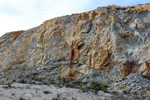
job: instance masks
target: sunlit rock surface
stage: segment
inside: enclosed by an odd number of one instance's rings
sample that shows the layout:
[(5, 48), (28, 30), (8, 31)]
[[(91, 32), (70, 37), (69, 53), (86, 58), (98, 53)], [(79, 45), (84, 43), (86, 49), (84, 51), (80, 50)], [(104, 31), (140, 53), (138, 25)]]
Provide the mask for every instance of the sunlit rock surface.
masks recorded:
[(145, 77), (150, 78), (150, 40), (150, 4), (143, 5), (139, 5), (130, 7), (121, 7), (113, 5), (106, 7), (100, 7), (92, 11), (60, 17), (48, 20), (44, 22), (40, 25), (36, 27), (24, 31), (10, 32), (0, 37), (0, 66), (1, 76), (0, 83), (2, 84), (14, 81), (20, 82), (21, 81), (28, 83), (48, 84), (50, 80), (59, 84), (59, 80), (79, 81), (89, 83), (93, 81), (99, 83), (106, 83), (110, 84), (121, 79), (126, 77), (130, 74), (137, 72)]

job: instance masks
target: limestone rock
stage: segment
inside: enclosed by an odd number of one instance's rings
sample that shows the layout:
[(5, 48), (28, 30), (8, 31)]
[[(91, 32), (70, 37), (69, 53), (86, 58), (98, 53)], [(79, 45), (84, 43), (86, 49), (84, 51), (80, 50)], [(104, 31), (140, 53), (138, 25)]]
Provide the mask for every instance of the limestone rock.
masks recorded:
[[(144, 5), (140, 5), (129, 7), (121, 7), (113, 5), (106, 7), (100, 7), (96, 9), (91, 11), (78, 14), (69, 15), (48, 20), (44, 22), (40, 25), (36, 27), (24, 31), (10, 32), (4, 35), (0, 39), (0, 70), (2, 74), (1, 77), (7, 80), (12, 81), (16, 80), (21, 81), (26, 78), (28, 82), (35, 82), (39, 81), (48, 83), (50, 79), (57, 83), (61, 79), (74, 80), (90, 82), (92, 81), (101, 82), (111, 83), (112, 80), (115, 81), (132, 73), (137, 72), (150, 78), (150, 64), (149, 60), (150, 54), (150, 40), (149, 42), (150, 37), (149, 33), (150, 29), (150, 22), (149, 18), (150, 12), (150, 4), (146, 4)], [(0, 83), (4, 83), (7, 81), (3, 81)]]

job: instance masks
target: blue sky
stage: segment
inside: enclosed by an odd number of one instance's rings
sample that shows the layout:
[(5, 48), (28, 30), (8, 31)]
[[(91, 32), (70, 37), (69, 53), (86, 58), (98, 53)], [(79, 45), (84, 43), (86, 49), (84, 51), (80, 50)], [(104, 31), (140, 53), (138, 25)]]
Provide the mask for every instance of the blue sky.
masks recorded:
[(15, 31), (20, 30), (24, 30), (40, 25), (43, 21), (56, 17), (65, 15), (69, 15), (73, 13), (79, 13), (95, 9), (98, 7), (111, 5), (113, 4), (121, 6), (130, 6), (138, 4), (143, 4), (148, 3), (148, 0), (0, 0), (0, 36), (7, 32)]

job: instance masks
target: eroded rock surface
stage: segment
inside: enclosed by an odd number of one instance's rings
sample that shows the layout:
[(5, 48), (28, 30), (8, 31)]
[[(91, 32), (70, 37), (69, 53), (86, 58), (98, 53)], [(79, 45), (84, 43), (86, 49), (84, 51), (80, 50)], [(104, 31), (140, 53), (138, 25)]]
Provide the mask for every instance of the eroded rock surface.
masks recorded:
[(20, 82), (21, 81), (29, 83), (46, 84), (50, 83), (50, 80), (58, 84), (60, 80), (68, 80), (79, 81), (89, 83), (93, 81), (99, 83), (106, 83), (110, 84), (118, 80), (118, 79), (126, 77), (130, 74), (137, 72), (149, 78), (150, 78), (150, 41), (149, 43), (150, 37), (150, 4), (146, 4), (144, 5), (139, 5), (131, 7), (121, 7), (113, 5), (106, 7), (100, 7), (92, 11), (60, 17), (52, 19), (46, 21), (42, 24), (34, 28), (24, 31), (11, 32), (4, 35), (0, 38), (0, 58), (1, 84), (9, 82), (14, 81)]

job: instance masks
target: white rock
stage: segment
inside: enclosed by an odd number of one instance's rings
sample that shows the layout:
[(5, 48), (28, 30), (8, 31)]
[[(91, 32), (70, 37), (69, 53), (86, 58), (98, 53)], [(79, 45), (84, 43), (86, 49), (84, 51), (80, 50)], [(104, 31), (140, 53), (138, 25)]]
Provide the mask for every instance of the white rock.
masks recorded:
[(117, 84), (119, 83), (115, 83), (115, 86), (119, 85)]
[(28, 98), (32, 98), (32, 95), (30, 94), (25, 94), (24, 96)]
[(136, 23), (131, 23), (129, 26), (130, 28), (135, 29), (136, 27)]
[(135, 86), (132, 82), (131, 86), (134, 87)]
[(142, 23), (137, 23), (137, 28), (140, 29), (144, 29), (145, 27), (146, 26)]

